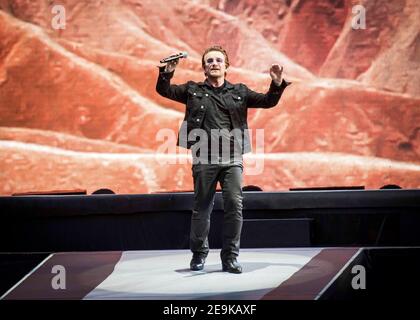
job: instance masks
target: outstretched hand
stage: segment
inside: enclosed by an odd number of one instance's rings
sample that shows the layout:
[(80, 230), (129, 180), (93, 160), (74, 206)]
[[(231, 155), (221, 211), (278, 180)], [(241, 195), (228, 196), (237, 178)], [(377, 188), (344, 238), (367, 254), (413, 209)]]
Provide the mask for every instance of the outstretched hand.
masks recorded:
[(276, 85), (280, 85), (282, 82), (282, 77), (283, 67), (277, 64), (273, 64), (270, 69), (270, 75), (272, 79)]

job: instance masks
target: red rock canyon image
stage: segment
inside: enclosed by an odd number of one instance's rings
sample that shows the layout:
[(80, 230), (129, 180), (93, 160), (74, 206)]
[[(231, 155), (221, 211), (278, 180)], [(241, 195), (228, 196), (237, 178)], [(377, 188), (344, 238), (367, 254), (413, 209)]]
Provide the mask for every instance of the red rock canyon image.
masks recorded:
[[(265, 92), (270, 82), (269, 66), (275, 62), (284, 66), (284, 77), (293, 83), (285, 91), (278, 105), (270, 110), (253, 109), (247, 114), (255, 151), (245, 156), (244, 185), (257, 185), (265, 191), (278, 191), (297, 188), (345, 186), (363, 186), (367, 189), (377, 189), (390, 183), (406, 188), (420, 188), (420, 2), (416, 0), (277, 0), (177, 0), (63, 0), (59, 2), (42, 0), (0, 0), (0, 194), (48, 190), (86, 189), (88, 193), (106, 187), (117, 193), (144, 193), (192, 190), (190, 152), (173, 146), (163, 149), (162, 130), (176, 134), (183, 118), (185, 106), (159, 96), (155, 90), (159, 60), (177, 52), (188, 51), (188, 58), (180, 61), (172, 82), (178, 84), (191, 80), (202, 81), (201, 55), (205, 48), (217, 44), (227, 49), (231, 64), (227, 73), (227, 81), (242, 82), (255, 91)], [(361, 7), (365, 12), (365, 26), (355, 28), (354, 23)], [(258, 130), (263, 131), (263, 151), (255, 148)]]

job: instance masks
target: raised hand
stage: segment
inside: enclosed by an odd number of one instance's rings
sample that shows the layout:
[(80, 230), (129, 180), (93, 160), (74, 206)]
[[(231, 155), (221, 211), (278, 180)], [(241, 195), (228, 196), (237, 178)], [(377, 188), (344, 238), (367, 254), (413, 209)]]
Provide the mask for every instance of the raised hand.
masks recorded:
[(280, 85), (282, 82), (282, 77), (283, 67), (277, 64), (273, 64), (270, 69), (270, 75), (272, 79), (276, 85)]
[(172, 72), (174, 71), (176, 67), (179, 62), (179, 59), (175, 59), (177, 60), (173, 60), (167, 63), (165, 69), (166, 72)]

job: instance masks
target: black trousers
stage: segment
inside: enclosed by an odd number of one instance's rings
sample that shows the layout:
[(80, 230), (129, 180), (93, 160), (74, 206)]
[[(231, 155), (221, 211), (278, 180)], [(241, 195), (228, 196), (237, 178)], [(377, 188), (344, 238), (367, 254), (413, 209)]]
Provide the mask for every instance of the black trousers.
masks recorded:
[(242, 201), (243, 197), (242, 190), (242, 179), (243, 167), (242, 163), (228, 164), (203, 164), (199, 163), (193, 165), (192, 169), (194, 185), (194, 205), (191, 222), (190, 243), (190, 248), (194, 255), (199, 256), (206, 257), (209, 251), (208, 236), (210, 228), (210, 216), (213, 209), (217, 182), (221, 184), (224, 209), (223, 232), (223, 244), (221, 254), (222, 262), (229, 258), (233, 258), (239, 256), (240, 240), (243, 219), (242, 216)]

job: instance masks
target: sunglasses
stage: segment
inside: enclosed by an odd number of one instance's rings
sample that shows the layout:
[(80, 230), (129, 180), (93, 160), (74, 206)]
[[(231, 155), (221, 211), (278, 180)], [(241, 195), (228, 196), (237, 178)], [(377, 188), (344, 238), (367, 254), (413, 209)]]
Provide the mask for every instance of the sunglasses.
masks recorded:
[(224, 59), (222, 58), (209, 58), (206, 60), (206, 64), (210, 64), (209, 65), (215, 62), (219, 64), (220, 64), (224, 63)]

